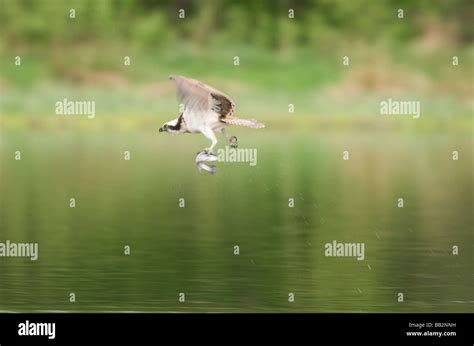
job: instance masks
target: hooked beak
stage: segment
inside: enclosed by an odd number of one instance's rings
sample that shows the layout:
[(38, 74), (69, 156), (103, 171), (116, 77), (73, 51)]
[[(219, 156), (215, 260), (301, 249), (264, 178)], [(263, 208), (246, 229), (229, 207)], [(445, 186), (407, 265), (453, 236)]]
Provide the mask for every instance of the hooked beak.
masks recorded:
[(163, 132), (166, 130), (162, 127), (160, 127), (159, 130), (159, 132)]

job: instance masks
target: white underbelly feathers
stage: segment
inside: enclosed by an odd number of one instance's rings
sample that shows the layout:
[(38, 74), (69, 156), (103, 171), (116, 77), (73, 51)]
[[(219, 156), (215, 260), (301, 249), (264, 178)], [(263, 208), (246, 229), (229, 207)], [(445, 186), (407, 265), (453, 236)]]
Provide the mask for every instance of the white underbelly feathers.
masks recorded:
[(213, 111), (203, 112), (198, 114), (197, 115), (195, 111), (191, 117), (185, 110), (183, 116), (188, 132), (201, 132), (205, 129), (211, 128), (213, 130), (217, 130), (223, 127), (223, 123), (219, 121), (219, 115)]

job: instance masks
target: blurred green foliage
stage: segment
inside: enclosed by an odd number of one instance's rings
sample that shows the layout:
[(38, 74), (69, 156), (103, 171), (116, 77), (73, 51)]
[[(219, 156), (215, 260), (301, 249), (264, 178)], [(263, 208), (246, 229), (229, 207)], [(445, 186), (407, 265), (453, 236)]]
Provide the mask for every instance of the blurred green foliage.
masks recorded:
[[(296, 113), (303, 115), (344, 115), (350, 110), (353, 119), (356, 114), (371, 114), (381, 98), (406, 97), (428, 100), (424, 109), (432, 114), (471, 114), (472, 74), (473, 44), (472, 18), (473, 2), (465, 0), (376, 1), (368, 0), (301, 0), (297, 1), (245, 0), (166, 0), (162, 1), (144, 0), (80, 0), (64, 1), (0, 0), (0, 92), (0, 110), (6, 114), (48, 115), (54, 100), (81, 96), (94, 99), (103, 106), (102, 113), (143, 114), (172, 114), (175, 110), (174, 89), (167, 79), (168, 74), (183, 74), (213, 85), (233, 96), (243, 114), (257, 113), (261, 116), (287, 115), (288, 103), (298, 104)], [(451, 60), (453, 55), (459, 56), (460, 66), (452, 67)], [(344, 55), (350, 56), (350, 67), (341, 64)], [(21, 68), (13, 64), (15, 56), (22, 56)], [(241, 63), (237, 69), (233, 62), (233, 57), (239, 55)], [(130, 55), (131, 66), (124, 66), (123, 58)], [(185, 9), (185, 19), (179, 18), (179, 9)], [(398, 9), (404, 9), (404, 19), (398, 18)], [(75, 9), (75, 19), (69, 18), (71, 9)], [(289, 18), (289, 9), (294, 10), (294, 19)]]
[[(425, 24), (444, 26), (448, 23), (455, 23), (450, 29), (456, 42), (469, 42), (473, 36), (472, 25), (473, 2), (466, 0), (375, 1), (369, 0), (346, 1), (342, 0), (301, 0), (297, 1), (283, 0), (262, 0), (252, 1), (218, 0), (193, 1), (189, 0), (136, 1), (132, 0), (75, 0), (71, 1), (49, 0), (40, 1), (26, 0), (2, 0), (0, 16), (4, 40), (9, 44), (23, 43), (38, 44), (65, 42), (73, 43), (85, 40), (129, 40), (145, 46), (167, 47), (177, 39), (185, 40), (201, 46), (220, 44), (234, 45), (243, 43), (274, 50), (301, 45), (317, 50), (340, 44), (341, 40), (351, 44), (354, 40), (371, 41), (381, 40), (403, 41), (421, 34), (428, 28)], [(75, 9), (76, 17), (72, 27), (68, 9)], [(295, 11), (295, 21), (287, 21), (289, 8)], [(398, 20), (396, 11), (400, 8), (404, 10), (404, 20)], [(185, 9), (185, 21), (178, 17), (179, 9)]]

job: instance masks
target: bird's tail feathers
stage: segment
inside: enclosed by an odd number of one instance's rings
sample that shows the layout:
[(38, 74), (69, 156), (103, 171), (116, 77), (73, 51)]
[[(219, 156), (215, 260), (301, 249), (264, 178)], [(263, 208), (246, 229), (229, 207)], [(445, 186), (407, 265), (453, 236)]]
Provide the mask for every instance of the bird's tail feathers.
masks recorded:
[(244, 119), (233, 117), (229, 117), (229, 116), (221, 120), (230, 125), (236, 125), (241, 126), (258, 129), (260, 128), (264, 128), (265, 126), (264, 124), (260, 123), (254, 119)]

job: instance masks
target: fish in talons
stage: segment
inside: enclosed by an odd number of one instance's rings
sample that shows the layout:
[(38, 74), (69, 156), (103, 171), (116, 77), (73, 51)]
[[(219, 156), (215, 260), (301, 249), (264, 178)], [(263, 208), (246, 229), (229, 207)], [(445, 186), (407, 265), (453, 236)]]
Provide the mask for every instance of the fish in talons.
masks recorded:
[(204, 170), (205, 171), (211, 174), (215, 174), (217, 169), (215, 165), (207, 165), (206, 162), (216, 162), (218, 158), (217, 157), (216, 155), (212, 153), (207, 150), (199, 152), (198, 152), (196, 156), (195, 163), (199, 170), (200, 171)]

